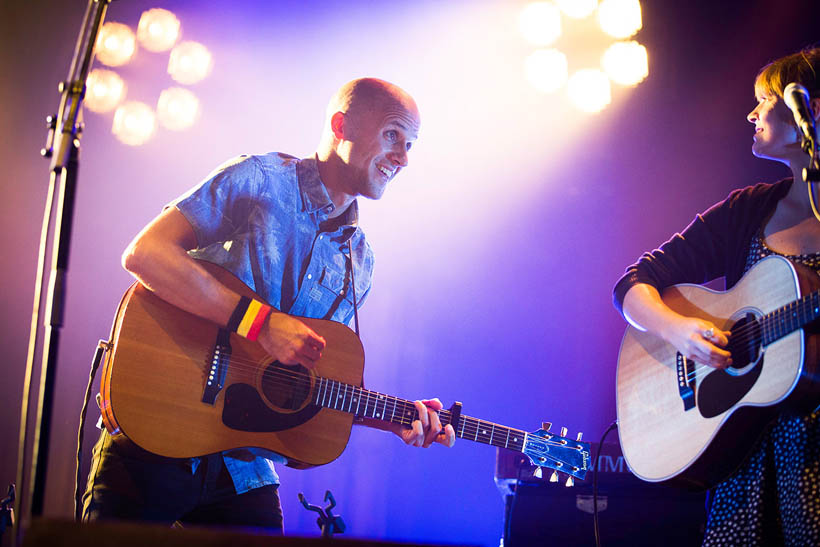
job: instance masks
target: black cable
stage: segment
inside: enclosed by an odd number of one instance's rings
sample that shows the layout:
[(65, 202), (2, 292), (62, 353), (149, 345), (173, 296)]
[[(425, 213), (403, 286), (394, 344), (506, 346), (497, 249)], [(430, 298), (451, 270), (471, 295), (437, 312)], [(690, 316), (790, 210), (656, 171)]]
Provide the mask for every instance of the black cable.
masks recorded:
[(94, 354), (88, 382), (80, 418), (77, 440), (76, 471), (74, 499), (74, 514), (75, 521), (80, 522), (82, 506), (81, 499), (81, 457), (83, 445), (84, 429), (88, 405), (91, 395), (93, 382), (104, 352), (109, 346), (108, 341), (100, 340)]
[(617, 428), (617, 419), (614, 420), (603, 434), (598, 444), (597, 450), (593, 460), (594, 465), (593, 470), (593, 516), (595, 543), (596, 547), (601, 547), (598, 520), (598, 496), (597, 483), (599, 467), (599, 458), (603, 443), (606, 437), (613, 429)]

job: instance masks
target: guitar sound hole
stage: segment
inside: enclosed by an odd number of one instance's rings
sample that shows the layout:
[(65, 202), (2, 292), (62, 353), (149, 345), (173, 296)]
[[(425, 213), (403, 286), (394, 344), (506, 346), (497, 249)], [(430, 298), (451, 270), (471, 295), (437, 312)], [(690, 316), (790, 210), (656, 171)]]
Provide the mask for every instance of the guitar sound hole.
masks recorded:
[(263, 375), (261, 383), (261, 389), (265, 397), (277, 408), (285, 410), (298, 410), (304, 406), (310, 394), (311, 385), (310, 376), (307, 370), (300, 365), (284, 365), (276, 361), (267, 367)]
[(730, 373), (743, 369), (758, 360), (762, 343), (762, 339), (760, 325), (752, 313), (748, 313), (731, 327), (732, 334), (729, 340), (728, 349), (732, 355), (732, 364), (730, 369), (726, 371)]

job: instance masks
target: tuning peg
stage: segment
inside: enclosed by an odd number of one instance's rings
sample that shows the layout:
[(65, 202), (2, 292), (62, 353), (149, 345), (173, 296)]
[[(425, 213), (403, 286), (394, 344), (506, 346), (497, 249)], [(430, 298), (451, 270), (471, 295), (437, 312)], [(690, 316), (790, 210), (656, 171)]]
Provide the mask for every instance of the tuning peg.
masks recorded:
[(562, 437), (566, 437), (568, 431), (566, 427), (562, 427), (561, 430), (560, 436)]
[(574, 480), (572, 476), (569, 476), (566, 481), (565, 484), (566, 487), (570, 487), (574, 486)]
[(542, 429), (546, 431), (549, 431), (552, 425), (552, 422), (542, 422)]
[(581, 442), (583, 433), (582, 432), (578, 432), (576, 440)]
[(542, 474), (542, 468), (540, 467), (536, 467), (535, 471), (533, 472), (533, 476), (540, 479), (543, 475)]
[(557, 471), (553, 471), (553, 472), (550, 477), (549, 482), (559, 482), (559, 479)]

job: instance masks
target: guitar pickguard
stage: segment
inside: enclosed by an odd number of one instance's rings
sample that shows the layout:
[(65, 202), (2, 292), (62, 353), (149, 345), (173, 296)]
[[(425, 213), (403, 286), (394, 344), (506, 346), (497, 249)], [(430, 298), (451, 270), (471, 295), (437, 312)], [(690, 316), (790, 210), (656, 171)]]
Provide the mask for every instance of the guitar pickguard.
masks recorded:
[(759, 360), (746, 374), (736, 376), (721, 370), (716, 370), (705, 376), (698, 387), (697, 398), (698, 402), (697, 406), (703, 418), (711, 418), (719, 415), (733, 407), (751, 390), (761, 373), (764, 359), (762, 354)]
[(272, 432), (286, 430), (303, 424), (315, 416), (321, 408), (311, 404), (296, 412), (277, 412), (266, 405), (260, 394), (253, 386), (242, 383), (237, 383), (229, 386), (225, 391), (225, 402), (222, 414), (222, 422), (230, 428), (242, 431), (253, 432)]
[(752, 388), (762, 372), (764, 361), (760, 328), (757, 318), (758, 314), (747, 311), (742, 311), (735, 315), (741, 317), (731, 327), (732, 334), (729, 339), (728, 348), (732, 355), (733, 365), (725, 370), (715, 370), (704, 377), (697, 389), (698, 408), (704, 418), (711, 418), (719, 415), (736, 405)]

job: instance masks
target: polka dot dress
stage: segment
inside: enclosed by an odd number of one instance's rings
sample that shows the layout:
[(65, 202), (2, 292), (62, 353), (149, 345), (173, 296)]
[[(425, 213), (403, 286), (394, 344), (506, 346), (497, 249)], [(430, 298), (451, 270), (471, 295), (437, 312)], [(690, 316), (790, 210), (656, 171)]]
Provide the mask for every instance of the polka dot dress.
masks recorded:
[[(801, 416), (783, 413), (768, 426), (763, 436), (735, 474), (715, 488), (703, 546), (820, 546), (820, 413)], [(762, 258), (777, 253), (767, 247), (759, 233), (753, 238), (746, 264), (746, 270)], [(820, 271), (820, 253), (804, 255), (783, 255), (793, 261)]]

